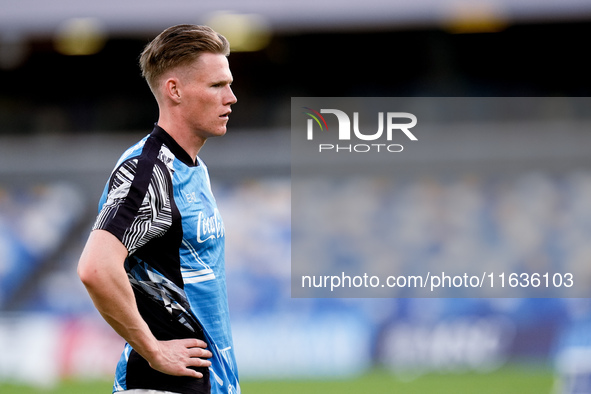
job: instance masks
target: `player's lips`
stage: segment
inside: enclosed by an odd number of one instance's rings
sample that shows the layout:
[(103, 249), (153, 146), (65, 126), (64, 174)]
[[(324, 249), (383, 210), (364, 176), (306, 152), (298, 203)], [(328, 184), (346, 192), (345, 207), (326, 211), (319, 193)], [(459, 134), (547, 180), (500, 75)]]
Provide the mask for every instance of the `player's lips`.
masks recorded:
[(220, 118), (225, 118), (225, 119), (229, 118), (229, 116), (232, 111), (230, 109), (229, 111), (220, 115)]

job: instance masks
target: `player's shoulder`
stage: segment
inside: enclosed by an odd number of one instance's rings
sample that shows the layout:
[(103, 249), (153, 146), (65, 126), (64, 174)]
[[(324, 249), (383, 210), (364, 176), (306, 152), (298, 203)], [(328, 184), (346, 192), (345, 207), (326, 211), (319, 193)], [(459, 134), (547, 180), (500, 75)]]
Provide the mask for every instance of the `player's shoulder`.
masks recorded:
[(121, 164), (124, 161), (134, 157), (141, 155), (148, 139), (150, 138), (150, 135), (146, 135), (146, 136), (125, 150), (118, 160), (117, 165)]
[(129, 177), (133, 177), (138, 175), (147, 177), (151, 177), (154, 171), (161, 172), (160, 169), (162, 162), (166, 165), (171, 159), (171, 155), (162, 152), (164, 146), (161, 141), (155, 138), (150, 134), (145, 137), (130, 147), (121, 155), (113, 169), (112, 175), (119, 175), (123, 172)]

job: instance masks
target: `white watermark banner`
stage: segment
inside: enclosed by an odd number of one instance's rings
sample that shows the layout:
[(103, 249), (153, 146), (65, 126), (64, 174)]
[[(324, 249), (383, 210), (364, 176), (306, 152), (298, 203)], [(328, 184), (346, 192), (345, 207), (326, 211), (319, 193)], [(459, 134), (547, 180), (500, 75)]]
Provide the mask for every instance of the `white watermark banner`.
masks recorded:
[(591, 143), (591, 100), (587, 98), (329, 98), (292, 97), (291, 113), (292, 247), (292, 269), (291, 288), (293, 297), (588, 297), (591, 291), (591, 155), (588, 148)]

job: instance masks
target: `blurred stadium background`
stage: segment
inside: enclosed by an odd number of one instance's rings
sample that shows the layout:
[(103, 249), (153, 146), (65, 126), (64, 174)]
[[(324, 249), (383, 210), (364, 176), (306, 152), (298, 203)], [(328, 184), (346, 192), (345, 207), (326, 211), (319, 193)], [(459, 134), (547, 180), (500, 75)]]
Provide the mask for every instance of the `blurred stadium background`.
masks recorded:
[[(431, 224), (450, 195), (465, 203), (452, 208), (467, 228), (479, 226), (485, 213), (499, 216), (497, 230), (510, 233), (521, 256), (558, 265), (565, 261), (584, 270), (591, 268), (591, 168), (588, 109), (574, 108), (568, 97), (585, 97), (591, 92), (590, 65), (586, 44), (591, 35), (591, 2), (580, 0), (383, 1), (268, 2), (210, 1), (116, 1), (87, 2), (23, 0), (0, 0), (0, 389), (5, 382), (49, 389), (63, 380), (110, 380), (123, 343), (96, 313), (74, 270), (94, 217), (101, 189), (120, 153), (150, 130), (157, 116), (155, 103), (138, 70), (137, 59), (144, 45), (163, 28), (180, 23), (208, 23), (229, 37), (234, 49), (230, 59), (237, 102), (225, 138), (209, 141), (201, 155), (210, 167), (213, 185), (227, 227), (229, 292), (240, 373), (245, 381), (318, 381), (360, 377), (379, 369), (405, 382), (426, 374), (447, 374), (460, 377), (506, 370), (543, 370), (544, 385), (500, 387), (484, 383), (481, 391), (461, 390), (456, 379), (430, 387), (433, 392), (591, 393), (591, 301), (583, 299), (290, 299), (290, 98), (313, 96), (498, 96), (563, 96), (557, 116), (581, 126), (575, 131), (549, 138), (535, 126), (521, 128), (519, 142), (508, 155), (503, 146), (503, 134), (495, 135), (494, 126), (468, 125), (491, 143), (462, 158), (457, 144), (448, 143), (438, 157), (415, 157), (425, 171), (410, 178), (386, 200), (369, 209), (422, 212), (419, 223), (410, 218), (401, 233)], [(556, 141), (567, 139), (571, 149), (554, 149)], [(424, 392), (410, 384), (398, 392)], [(391, 392), (392, 385), (372, 392)], [(448, 142), (459, 136), (450, 131)], [(453, 176), (441, 176), (446, 168)], [(315, 392), (333, 392), (328, 387)]]

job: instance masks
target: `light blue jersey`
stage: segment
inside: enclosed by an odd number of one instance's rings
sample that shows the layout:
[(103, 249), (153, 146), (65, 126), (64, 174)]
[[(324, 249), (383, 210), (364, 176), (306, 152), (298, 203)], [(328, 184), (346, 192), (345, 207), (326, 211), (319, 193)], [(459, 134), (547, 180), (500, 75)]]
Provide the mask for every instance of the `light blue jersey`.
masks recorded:
[(170, 376), (151, 369), (146, 361), (127, 344), (117, 366), (114, 388), (114, 392), (138, 388), (162, 390), (180, 393), (240, 393), (230, 325), (226, 286), (224, 250), (225, 234), (224, 225), (212, 193), (207, 168), (198, 157), (197, 164), (164, 130), (156, 126), (153, 132), (124, 153), (107, 183), (99, 204), (99, 213), (94, 228), (107, 230), (116, 236), (127, 247), (129, 254), (125, 266), (136, 297), (138, 309), (156, 337), (161, 340), (195, 337), (204, 340), (213, 354), (211, 368), (196, 368), (205, 375), (203, 379)]

